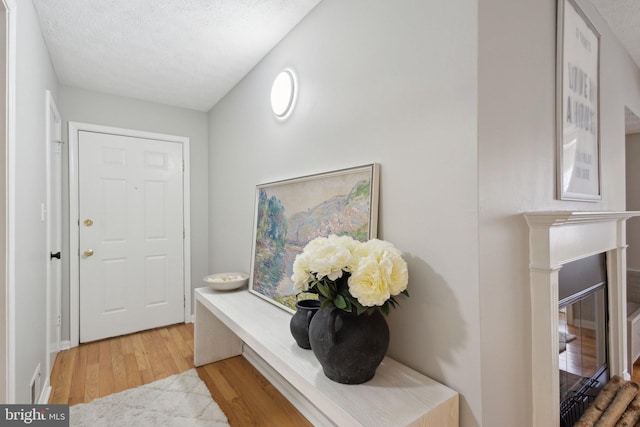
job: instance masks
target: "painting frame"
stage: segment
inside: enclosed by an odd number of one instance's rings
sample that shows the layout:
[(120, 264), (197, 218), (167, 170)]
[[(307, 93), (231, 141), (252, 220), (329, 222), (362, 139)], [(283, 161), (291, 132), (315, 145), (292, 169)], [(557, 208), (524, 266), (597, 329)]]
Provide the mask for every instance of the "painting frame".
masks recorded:
[(600, 34), (575, 0), (557, 0), (557, 7), (556, 109), (557, 183), (557, 195), (560, 200), (583, 201), (596, 202), (602, 200), (601, 182), (600, 81)]
[(348, 235), (363, 241), (377, 237), (380, 164), (376, 163), (364, 165), (256, 185), (249, 292), (289, 312), (294, 313), (296, 296), (290, 277), (294, 258), (312, 238), (333, 234)]

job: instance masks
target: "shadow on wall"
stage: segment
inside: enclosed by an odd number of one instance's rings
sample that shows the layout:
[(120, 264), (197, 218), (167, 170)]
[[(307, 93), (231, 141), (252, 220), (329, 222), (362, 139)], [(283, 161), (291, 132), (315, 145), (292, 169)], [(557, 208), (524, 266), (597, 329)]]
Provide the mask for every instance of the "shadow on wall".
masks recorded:
[[(398, 298), (399, 306), (388, 317), (391, 335), (389, 356), (411, 367), (435, 380), (452, 388), (460, 393), (460, 412), (471, 416), (472, 412), (461, 390), (446, 380), (453, 370), (467, 370), (473, 372), (472, 367), (461, 366), (455, 355), (461, 353), (468, 344), (468, 329), (457, 298), (444, 278), (438, 274), (422, 259), (406, 253), (402, 255), (409, 265), (409, 283), (408, 290), (410, 298)], [(479, 422), (475, 420), (468, 426), (477, 426)]]

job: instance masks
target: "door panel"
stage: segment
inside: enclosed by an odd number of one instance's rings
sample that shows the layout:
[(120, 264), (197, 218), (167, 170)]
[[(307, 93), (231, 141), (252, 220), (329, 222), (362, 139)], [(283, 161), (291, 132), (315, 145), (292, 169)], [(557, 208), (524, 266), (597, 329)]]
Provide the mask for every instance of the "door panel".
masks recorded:
[(178, 143), (84, 131), (79, 131), (80, 297), (80, 341), (85, 342), (115, 336), (183, 321), (184, 305), (182, 145)]
[[(61, 258), (62, 240), (62, 146), (61, 118), (51, 96), (47, 92), (47, 109), (48, 115), (46, 123), (47, 128), (48, 162), (48, 185), (47, 210), (47, 231), (48, 251), (45, 255), (48, 259), (47, 271), (48, 301), (47, 311), (48, 333), (48, 352), (47, 375), (51, 370), (61, 346), (62, 264)], [(54, 254), (61, 254), (56, 257), (50, 256)]]

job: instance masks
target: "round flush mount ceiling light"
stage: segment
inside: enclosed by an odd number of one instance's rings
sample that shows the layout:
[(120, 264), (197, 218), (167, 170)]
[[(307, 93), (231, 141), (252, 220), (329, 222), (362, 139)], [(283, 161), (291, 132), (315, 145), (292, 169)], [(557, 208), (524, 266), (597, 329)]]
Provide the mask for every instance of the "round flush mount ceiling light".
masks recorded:
[(275, 116), (280, 119), (284, 119), (290, 114), (293, 109), (296, 92), (296, 81), (295, 76), (291, 70), (283, 70), (278, 74), (273, 83), (271, 91), (271, 102), (272, 110)]

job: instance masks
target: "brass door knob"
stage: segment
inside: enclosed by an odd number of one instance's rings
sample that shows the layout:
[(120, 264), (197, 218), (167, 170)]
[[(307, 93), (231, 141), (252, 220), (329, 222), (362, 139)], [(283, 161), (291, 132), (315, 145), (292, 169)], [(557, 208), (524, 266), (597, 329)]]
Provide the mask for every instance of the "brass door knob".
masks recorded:
[(84, 255), (88, 257), (92, 256), (94, 253), (93, 249), (87, 249), (84, 251)]
[(84, 221), (84, 225), (88, 227), (92, 226), (93, 225), (93, 221), (90, 219), (85, 219)]

